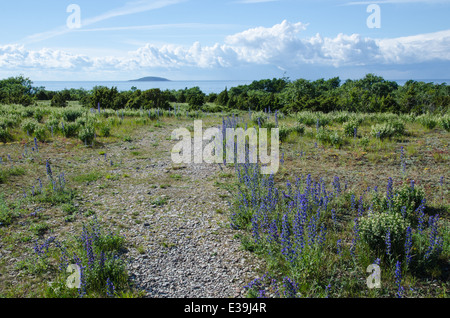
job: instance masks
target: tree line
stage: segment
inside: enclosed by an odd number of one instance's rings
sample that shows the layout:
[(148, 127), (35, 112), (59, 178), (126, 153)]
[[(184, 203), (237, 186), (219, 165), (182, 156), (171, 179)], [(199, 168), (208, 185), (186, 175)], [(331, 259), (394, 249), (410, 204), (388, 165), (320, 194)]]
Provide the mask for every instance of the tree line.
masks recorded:
[(83, 106), (94, 108), (100, 107), (114, 109), (149, 109), (154, 108), (169, 109), (172, 103), (187, 103), (192, 110), (214, 110), (218, 111), (236, 109), (240, 110), (267, 111), (280, 110), (284, 112), (319, 111), (326, 113), (331, 111), (372, 112), (411, 113), (419, 114), (426, 113), (444, 113), (449, 110), (450, 100), (450, 85), (429, 83), (411, 80), (402, 85), (373, 74), (367, 74), (364, 78), (356, 80), (347, 80), (342, 83), (339, 77), (312, 81), (304, 79), (290, 80), (286, 78), (278, 78), (255, 81), (248, 85), (242, 85), (230, 88), (226, 88), (218, 94), (214, 93), (206, 94), (198, 87), (188, 88), (177, 90), (169, 90), (151, 89), (142, 91), (134, 87), (128, 91), (120, 91), (115, 87), (110, 88), (96, 85), (92, 90), (78, 89), (67, 89), (56, 92), (47, 90), (43, 87), (34, 87), (29, 79), (21, 76), (0, 80), (0, 102), (6, 104), (21, 104), (27, 106), (38, 100), (50, 100), (53, 106), (66, 107), (69, 101), (80, 101)]

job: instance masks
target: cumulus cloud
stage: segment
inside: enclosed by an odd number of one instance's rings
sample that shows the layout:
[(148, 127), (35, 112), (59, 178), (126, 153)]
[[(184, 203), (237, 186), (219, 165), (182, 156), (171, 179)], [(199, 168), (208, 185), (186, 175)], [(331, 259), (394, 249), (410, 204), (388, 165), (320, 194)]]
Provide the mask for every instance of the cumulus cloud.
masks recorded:
[(94, 62), (89, 57), (80, 55), (72, 54), (72, 53), (59, 50), (54, 50), (46, 48), (36, 51), (30, 50), (26, 50), (24, 46), (18, 45), (6, 45), (4, 46), (0, 46), (0, 67), (7, 69), (21, 69), (23, 68), (28, 69), (32, 68), (47, 69), (56, 69), (75, 70), (92, 66)]
[(81, 70), (102, 71), (122, 71), (158, 68), (171, 70), (186, 68), (196, 68), (205, 69), (238, 67), (244, 65), (271, 65), (280, 69), (287, 69), (304, 65), (331, 66), (337, 67), (346, 66), (403, 65), (436, 61), (450, 61), (450, 30), (427, 34), (389, 39), (374, 39), (355, 34), (350, 35), (340, 34), (334, 37), (324, 37), (319, 34), (312, 37), (302, 37), (302, 32), (307, 28), (307, 24), (284, 21), (271, 27), (259, 27), (246, 30), (226, 37), (224, 43), (219, 43), (209, 46), (203, 46), (198, 41), (189, 46), (168, 44), (160, 46), (148, 44), (124, 56), (92, 57), (53, 49), (27, 50), (24, 46), (12, 45), (0, 46), (0, 68), (16, 70), (27, 69), (51, 70), (55, 69), (73, 71)]
[(420, 62), (427, 62), (435, 60), (441, 60), (450, 61), (450, 30), (438, 32), (413, 36), (396, 38), (394, 39), (383, 39), (377, 41), (379, 47), (385, 63), (399, 63), (406, 64)]

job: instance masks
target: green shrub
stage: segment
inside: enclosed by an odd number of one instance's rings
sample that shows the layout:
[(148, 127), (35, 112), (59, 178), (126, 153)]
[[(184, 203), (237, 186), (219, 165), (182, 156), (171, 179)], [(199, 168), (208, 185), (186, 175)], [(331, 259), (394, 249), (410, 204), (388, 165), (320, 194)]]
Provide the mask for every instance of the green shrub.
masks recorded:
[(81, 109), (67, 108), (69, 109), (64, 109), (62, 116), (66, 122), (74, 122), (80, 117), (83, 115), (83, 111)]
[(38, 125), (38, 122), (34, 119), (27, 119), (22, 123), (22, 127), (21, 125), (23, 131), (29, 133), (30, 135), (33, 134)]
[(448, 132), (450, 132), (450, 115), (445, 115), (440, 118), (440, 124), (442, 128)]
[(327, 126), (330, 122), (330, 117), (328, 115), (318, 112), (320, 113), (316, 113), (315, 123), (314, 123), (316, 126), (323, 127)]
[(356, 121), (352, 120), (349, 121), (344, 123), (343, 126), (345, 136), (349, 137), (353, 137), (355, 132), (355, 128), (357, 130), (359, 125), (358, 124)]
[(334, 131), (330, 131), (322, 127), (321, 127), (316, 134), (316, 136), (317, 140), (324, 144), (329, 144), (339, 148), (343, 145), (344, 141), (342, 137), (343, 136), (340, 136), (338, 132)]
[(33, 117), (34, 113), (34, 109), (32, 108), (24, 108), (21, 113), (21, 117), (24, 118), (28, 118)]
[(373, 125), (371, 130), (371, 134), (374, 138), (379, 136), (380, 139), (391, 138), (395, 136), (404, 134), (405, 130), (405, 127), (402, 121), (394, 121), (391, 123), (386, 123)]
[(80, 126), (75, 122), (61, 122), (61, 126), (60, 126), (62, 134), (67, 138), (74, 137), (75, 137), (79, 134), (78, 133)]
[(157, 120), (158, 118), (158, 116), (156, 110), (152, 109), (154, 110), (149, 110), (148, 112), (148, 116), (150, 120)]
[(399, 136), (404, 134), (405, 132), (405, 125), (402, 121), (398, 120), (394, 120), (396, 121), (392, 121), (392, 126), (394, 130), (394, 134)]
[(291, 132), (291, 129), (284, 125), (280, 125), (279, 130), (279, 137), (281, 142), (285, 141)]
[(100, 128), (100, 132), (103, 137), (109, 137), (111, 133), (111, 126), (108, 124), (103, 124)]
[(343, 138), (337, 133), (339, 132), (330, 132), (329, 135), (329, 140), (332, 146), (339, 148), (343, 145)]
[(276, 127), (275, 123), (271, 122), (266, 122), (265, 124), (260, 127), (265, 128), (269, 130), (269, 131), (274, 128), (276, 128)]
[(75, 120), (75, 124), (76, 122), (80, 127), (85, 126), (88, 120), (88, 118), (84, 116), (82, 117), (80, 117)]
[(51, 116), (47, 119), (46, 125), (50, 131), (53, 126), (53, 130), (54, 132), (58, 130), (59, 128), (59, 119), (55, 117)]
[(307, 111), (303, 111), (305, 112), (300, 112), (298, 113), (296, 118), (298, 123), (303, 124), (309, 127), (316, 125), (317, 121), (317, 119), (314, 113)]
[(18, 117), (10, 114), (11, 115), (5, 116), (2, 115), (2, 118), (0, 118), (0, 128), (6, 129), (9, 128), (16, 126), (19, 121)]
[(418, 116), (416, 119), (421, 125), (430, 130), (435, 128), (438, 124), (438, 120), (433, 116), (429, 114), (425, 114)]
[(409, 223), (398, 214), (374, 212), (361, 218), (359, 226), (360, 228), (361, 239), (367, 243), (371, 249), (378, 252), (382, 252), (386, 251), (386, 235), (389, 230), (390, 234), (391, 246), (391, 251), (393, 255), (399, 254), (403, 251), (407, 227), (409, 226)]
[(350, 114), (347, 112), (334, 112), (336, 113), (332, 113), (332, 117), (334, 122), (341, 124), (342, 124), (349, 121), (350, 119)]
[(34, 133), (37, 139), (42, 142), (46, 141), (48, 137), (48, 132), (47, 128), (43, 125), (39, 124), (36, 128)]
[(83, 127), (82, 127), (78, 135), (78, 138), (83, 142), (90, 145), (94, 140), (95, 136), (95, 129), (93, 125), (89, 125), (89, 124)]
[(361, 137), (360, 144), (362, 147), (367, 147), (369, 145), (370, 141), (369, 137), (367, 136), (364, 136), (362, 139)]
[(416, 209), (420, 206), (422, 202), (425, 198), (425, 192), (423, 188), (416, 186), (412, 187), (408, 185), (404, 185), (400, 190), (395, 191), (393, 198), (393, 212), (400, 215), (410, 222), (413, 226), (417, 225), (418, 221), (417, 215), (415, 213)]
[(256, 124), (259, 124), (264, 125), (266, 123), (267, 117), (265, 113), (263, 112), (253, 112), (251, 117), (252, 121)]
[(34, 110), (34, 114), (33, 117), (39, 122), (41, 122), (44, 116), (44, 113), (42, 109), (37, 108), (37, 109)]
[(5, 143), (11, 140), (12, 137), (11, 136), (7, 128), (4, 128), (0, 127), (0, 142), (4, 142)]
[(299, 134), (303, 135), (305, 132), (305, 126), (302, 124), (298, 123), (291, 129), (294, 131), (298, 133)]
[(330, 143), (330, 136), (329, 132), (325, 129), (324, 128), (320, 128), (318, 132), (316, 134), (316, 139), (321, 142), (325, 144), (328, 143)]

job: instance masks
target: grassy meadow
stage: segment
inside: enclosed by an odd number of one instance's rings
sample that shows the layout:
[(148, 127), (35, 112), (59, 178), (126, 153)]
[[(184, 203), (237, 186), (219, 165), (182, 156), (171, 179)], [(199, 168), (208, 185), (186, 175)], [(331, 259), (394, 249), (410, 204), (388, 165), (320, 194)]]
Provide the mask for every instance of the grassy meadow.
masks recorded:
[[(123, 234), (128, 228), (145, 223), (145, 211), (172, 204), (170, 198), (146, 196), (140, 200), (143, 212), (126, 213), (101, 198), (119, 194), (123, 188), (141, 186), (162, 189), (178, 186), (197, 187), (174, 166), (165, 178), (139, 174), (139, 167), (167, 159), (175, 142), (171, 140), (171, 131), (183, 126), (192, 131), (195, 119), (203, 120), (203, 127), (245, 127), (280, 128), (280, 169), (275, 175), (261, 175), (259, 165), (228, 163), (215, 178), (216, 189), (227, 190), (229, 204), (220, 211), (227, 218), (223, 226), (232, 227), (243, 248), (263, 263), (258, 269), (259, 275), (245, 284), (246, 297), (449, 297), (450, 215), (449, 177), (450, 173), (450, 115), (400, 115), (388, 113), (314, 112), (283, 113), (244, 111), (210, 113), (188, 110), (188, 104), (172, 103), (171, 109), (121, 110), (85, 108), (77, 102), (70, 102), (67, 108), (52, 107), (49, 102), (40, 101), (35, 106), (0, 105), (0, 297), (123, 297), (143, 297), (143, 292), (133, 284), (127, 264), (127, 251), (143, 251), (146, 246), (136, 245)], [(81, 288), (69, 288), (65, 282), (71, 274), (65, 270), (71, 264), (78, 264), (82, 270)], [(380, 288), (368, 288), (368, 265), (380, 266)], [(140, 142), (144, 136), (151, 136), (152, 142), (144, 146)]]

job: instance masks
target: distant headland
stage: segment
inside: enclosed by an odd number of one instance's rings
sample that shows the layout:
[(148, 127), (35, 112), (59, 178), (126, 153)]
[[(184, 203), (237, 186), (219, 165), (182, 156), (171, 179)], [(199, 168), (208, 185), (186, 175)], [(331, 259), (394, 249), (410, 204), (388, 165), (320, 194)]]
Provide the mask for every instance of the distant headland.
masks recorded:
[(166, 82), (171, 81), (165, 78), (157, 77), (144, 77), (139, 79), (134, 80), (130, 80), (130, 82), (157, 82), (155, 81), (162, 82)]

